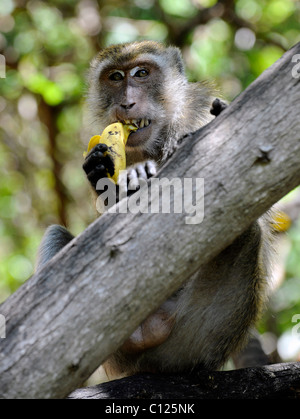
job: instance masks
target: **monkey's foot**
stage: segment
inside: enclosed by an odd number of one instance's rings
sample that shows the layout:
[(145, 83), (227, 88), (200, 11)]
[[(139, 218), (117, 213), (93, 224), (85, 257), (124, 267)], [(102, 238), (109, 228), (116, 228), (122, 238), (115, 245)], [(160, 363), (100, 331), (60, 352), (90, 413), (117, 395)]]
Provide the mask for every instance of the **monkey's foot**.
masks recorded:
[(122, 351), (129, 353), (137, 353), (145, 351), (147, 349), (153, 348), (161, 344), (168, 339), (173, 327), (175, 319), (175, 316), (171, 314), (172, 310), (172, 302), (168, 301), (159, 308), (155, 313), (150, 315), (134, 332), (121, 348)]
[(121, 196), (130, 196), (139, 189), (141, 185), (141, 181), (146, 181), (157, 174), (157, 164), (151, 160), (147, 160), (147, 161), (136, 164), (128, 168), (127, 171), (122, 174), (119, 178), (119, 182), (120, 192)]

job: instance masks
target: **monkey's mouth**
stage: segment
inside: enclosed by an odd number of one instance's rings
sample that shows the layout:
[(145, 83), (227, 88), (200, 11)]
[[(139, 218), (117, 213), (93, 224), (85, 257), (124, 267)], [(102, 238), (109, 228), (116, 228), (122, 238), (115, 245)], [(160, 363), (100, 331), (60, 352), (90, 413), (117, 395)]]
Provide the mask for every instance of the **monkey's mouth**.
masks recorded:
[[(148, 137), (150, 136), (150, 132), (152, 121), (152, 120), (145, 118), (141, 119), (135, 119), (121, 120), (120, 122), (127, 125), (132, 125), (138, 128), (137, 129), (137, 130), (131, 133), (128, 138), (127, 142), (127, 146), (133, 147), (141, 145), (145, 142), (147, 141)], [(147, 134), (146, 135), (146, 131), (149, 131), (149, 136), (147, 132)]]
[(138, 129), (142, 129), (147, 127), (151, 124), (151, 120), (149, 119), (144, 118), (142, 119), (134, 119), (119, 121), (122, 122), (124, 124), (129, 125), (133, 125), (137, 127)]

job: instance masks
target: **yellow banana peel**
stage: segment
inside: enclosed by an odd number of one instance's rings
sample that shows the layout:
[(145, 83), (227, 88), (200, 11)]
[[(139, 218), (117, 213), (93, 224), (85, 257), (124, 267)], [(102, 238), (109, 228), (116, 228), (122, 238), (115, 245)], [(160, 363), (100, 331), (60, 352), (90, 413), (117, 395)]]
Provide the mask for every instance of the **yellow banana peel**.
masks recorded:
[(119, 122), (108, 125), (104, 130), (101, 135), (96, 135), (91, 138), (89, 142), (87, 151), (84, 155), (84, 157), (99, 143), (108, 145), (108, 150), (104, 154), (108, 154), (111, 158), (113, 162), (114, 166), (114, 173), (112, 177), (108, 172), (107, 174), (108, 178), (112, 179), (116, 183), (117, 183), (120, 170), (126, 170), (126, 161), (125, 146), (129, 137), (130, 133), (137, 130), (137, 127), (132, 125), (124, 125)]

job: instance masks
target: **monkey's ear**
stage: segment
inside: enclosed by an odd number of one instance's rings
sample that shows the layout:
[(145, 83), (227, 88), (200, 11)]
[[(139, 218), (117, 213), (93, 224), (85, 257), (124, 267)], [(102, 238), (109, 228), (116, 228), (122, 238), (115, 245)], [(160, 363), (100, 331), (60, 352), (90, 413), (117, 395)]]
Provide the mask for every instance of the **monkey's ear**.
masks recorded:
[(176, 68), (180, 74), (185, 74), (185, 69), (182, 55), (180, 49), (176, 47), (168, 47), (167, 50), (168, 54), (169, 54), (171, 66), (172, 68)]

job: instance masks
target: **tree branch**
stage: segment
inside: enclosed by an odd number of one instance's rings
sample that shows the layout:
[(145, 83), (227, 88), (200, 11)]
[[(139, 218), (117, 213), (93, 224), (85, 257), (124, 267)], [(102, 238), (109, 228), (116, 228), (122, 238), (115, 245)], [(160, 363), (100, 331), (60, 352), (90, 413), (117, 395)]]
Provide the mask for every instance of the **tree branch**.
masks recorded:
[(282, 398), (299, 399), (300, 389), (300, 363), (284, 363), (260, 367), (240, 369), (232, 371), (200, 371), (190, 375), (168, 375), (140, 374), (130, 377), (86, 388), (78, 389), (69, 396), (70, 399), (130, 399), (147, 400), (160, 399), (170, 399), (174, 400), (181, 399), (274, 399)]
[[(300, 98), (300, 78), (292, 77), (292, 70), (296, 64), (291, 61), (293, 56), (300, 53), (299, 43), (260, 77), (214, 121), (187, 139), (160, 173), (159, 177), (178, 178), (203, 178), (205, 182), (205, 217), (201, 224), (186, 224), (186, 213), (165, 214), (147, 213), (126, 213), (114, 214), (111, 209), (74, 240), (40, 271), (28, 281), (0, 307), (0, 311), (7, 319), (7, 338), (0, 340), (0, 388), (2, 398), (64, 398), (75, 389), (113, 352), (123, 343), (144, 319), (165, 300), (203, 264), (208, 262), (228, 245), (275, 202), (300, 183), (300, 122), (298, 113)], [(118, 205), (123, 211), (129, 200), (125, 199)]]
[(57, 198), (58, 218), (60, 223), (65, 226), (67, 225), (67, 217), (66, 210), (67, 206), (66, 191), (64, 186), (61, 180), (62, 168), (61, 164), (57, 159), (58, 152), (57, 147), (57, 118), (61, 107), (59, 106), (51, 107), (41, 98), (39, 109), (40, 117), (41, 121), (44, 123), (48, 130), (49, 148), (49, 155), (51, 159), (53, 166), (53, 173), (55, 182), (54, 187), (56, 194)]

